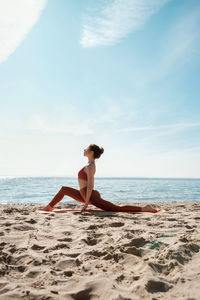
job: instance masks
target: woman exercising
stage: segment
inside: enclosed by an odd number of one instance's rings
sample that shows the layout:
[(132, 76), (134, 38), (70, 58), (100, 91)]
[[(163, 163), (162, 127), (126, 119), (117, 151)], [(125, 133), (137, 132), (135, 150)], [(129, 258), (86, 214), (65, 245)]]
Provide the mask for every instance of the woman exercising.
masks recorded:
[(158, 211), (149, 205), (142, 207), (128, 205), (122, 206), (117, 205), (103, 199), (98, 191), (94, 189), (94, 175), (96, 171), (95, 159), (98, 159), (104, 151), (103, 147), (100, 147), (95, 144), (91, 144), (84, 150), (84, 154), (88, 159), (88, 164), (84, 167), (78, 172), (78, 180), (80, 191), (71, 187), (66, 186), (62, 186), (61, 188), (48, 205), (44, 207), (40, 206), (40, 210), (48, 211), (52, 211), (54, 206), (60, 201), (62, 200), (65, 195), (70, 197), (80, 202), (85, 204), (81, 210), (81, 213), (86, 210), (88, 204), (91, 204), (106, 211), (129, 212), (151, 212), (153, 213)]

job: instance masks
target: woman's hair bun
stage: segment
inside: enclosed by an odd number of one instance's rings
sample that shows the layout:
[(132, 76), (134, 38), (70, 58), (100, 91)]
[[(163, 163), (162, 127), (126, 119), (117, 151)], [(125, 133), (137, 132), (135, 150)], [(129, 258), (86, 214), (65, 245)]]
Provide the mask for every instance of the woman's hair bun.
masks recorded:
[(97, 146), (99, 145), (94, 144), (90, 144), (89, 147), (90, 151), (94, 151), (94, 158), (96, 159), (97, 158), (98, 159), (104, 151), (104, 148), (102, 147)]
[(104, 148), (103, 147), (99, 148), (101, 149), (101, 155), (104, 151)]

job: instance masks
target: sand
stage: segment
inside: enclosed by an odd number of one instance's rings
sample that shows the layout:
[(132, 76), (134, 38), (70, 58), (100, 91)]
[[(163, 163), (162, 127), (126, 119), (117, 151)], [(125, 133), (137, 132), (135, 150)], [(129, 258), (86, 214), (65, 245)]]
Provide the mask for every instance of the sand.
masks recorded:
[[(0, 230), (0, 299), (38, 299), (95, 300), (100, 299), (107, 300), (152, 299), (185, 299), (189, 300), (200, 299), (200, 202), (177, 202), (163, 203), (152, 203), (153, 208), (164, 208), (164, 212), (155, 214), (149, 213), (138, 214), (116, 213), (86, 213), (73, 212), (44, 214), (38, 211), (39, 205), (28, 205), (12, 204), (0, 206), (1, 221)], [(84, 205), (77, 203), (69, 205), (60, 203), (56, 208), (75, 209), (81, 209)], [(144, 205), (148, 203), (131, 203), (135, 205)], [(121, 206), (125, 203), (117, 203)], [(95, 208), (92, 204), (89, 208)]]

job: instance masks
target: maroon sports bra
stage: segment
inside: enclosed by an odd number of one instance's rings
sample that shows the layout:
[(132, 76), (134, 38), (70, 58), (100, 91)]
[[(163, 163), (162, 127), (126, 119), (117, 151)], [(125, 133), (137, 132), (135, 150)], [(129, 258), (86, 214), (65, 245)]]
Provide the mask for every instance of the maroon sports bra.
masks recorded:
[(84, 170), (84, 166), (78, 173), (78, 178), (82, 179), (87, 181), (87, 175), (85, 171)]

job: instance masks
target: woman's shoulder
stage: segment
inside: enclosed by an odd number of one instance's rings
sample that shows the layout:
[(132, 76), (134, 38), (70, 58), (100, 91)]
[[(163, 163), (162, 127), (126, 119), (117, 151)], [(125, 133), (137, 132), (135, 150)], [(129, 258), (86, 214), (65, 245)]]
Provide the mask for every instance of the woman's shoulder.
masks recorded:
[(95, 163), (89, 163), (85, 166), (86, 170), (94, 170), (95, 172), (96, 168), (96, 167)]

